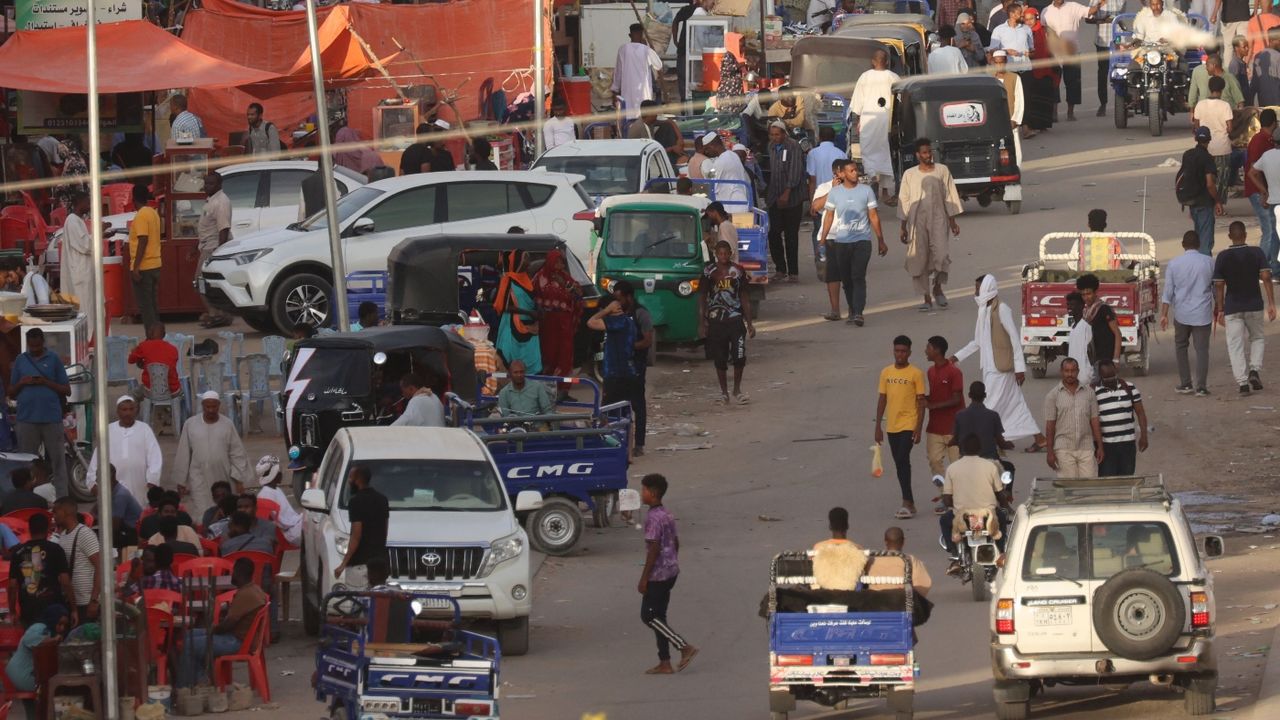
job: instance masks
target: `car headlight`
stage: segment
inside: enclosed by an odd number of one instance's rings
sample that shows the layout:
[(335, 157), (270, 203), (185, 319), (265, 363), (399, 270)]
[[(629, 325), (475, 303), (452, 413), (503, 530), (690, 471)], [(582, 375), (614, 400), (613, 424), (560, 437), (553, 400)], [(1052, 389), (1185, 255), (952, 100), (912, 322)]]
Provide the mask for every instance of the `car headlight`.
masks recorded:
[(241, 252), (228, 255), (212, 257), (211, 260), (224, 261), (232, 261), (238, 266), (246, 265), (259, 259), (272, 251), (272, 247)]
[(612, 292), (613, 285), (615, 285), (617, 281), (611, 278), (601, 278), (600, 284), (603, 289), (607, 292)]
[(696, 292), (699, 286), (699, 279), (693, 279), (695, 280), (685, 281), (680, 283), (677, 288), (678, 293), (682, 296), (686, 297), (691, 295)]
[(346, 555), (349, 548), (349, 536), (342, 534), (336, 534), (334, 541), (335, 548), (340, 558), (345, 558)]
[(480, 577), (486, 577), (501, 564), (508, 561), (519, 557), (524, 551), (525, 543), (522, 534), (518, 532), (496, 541), (491, 544), (488, 556), (478, 575)]
[(1145, 56), (1145, 61), (1147, 65), (1159, 65), (1162, 63), (1163, 57), (1160, 51), (1156, 50), (1149, 50)]

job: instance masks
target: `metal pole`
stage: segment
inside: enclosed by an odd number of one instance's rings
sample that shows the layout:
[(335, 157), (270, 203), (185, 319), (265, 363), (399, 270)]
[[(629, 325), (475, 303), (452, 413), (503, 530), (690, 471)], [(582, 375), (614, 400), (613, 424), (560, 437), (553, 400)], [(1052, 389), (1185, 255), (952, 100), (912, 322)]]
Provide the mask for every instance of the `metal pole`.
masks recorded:
[(320, 144), (320, 169), (324, 183), (326, 214), (333, 272), (333, 303), (339, 331), (349, 331), (350, 323), (345, 282), (345, 263), (336, 207), (337, 199), (334, 177), (333, 159), (330, 150), (330, 140), (327, 112), (327, 99), (325, 93), (318, 30), (316, 0), (307, 0), (306, 5), (308, 35), (312, 67), (313, 89), (315, 95), (317, 119), (317, 128)]
[(535, 97), (534, 116), (534, 139), (535, 157), (541, 155), (544, 149), (543, 128), (545, 117), (546, 90), (544, 77), (545, 73), (544, 50), (544, 14), (545, 6), (543, 0), (534, 0), (534, 93)]
[(761, 53), (761, 79), (767, 83), (770, 81), (769, 70), (769, 65), (767, 57), (767, 49), (765, 43), (765, 29), (767, 12), (766, 9), (766, 4), (770, 0), (757, 0), (759, 7), (759, 15), (760, 29), (759, 33)]
[(107, 323), (103, 265), (104, 245), (101, 201), (102, 193), (100, 131), (96, 44), (96, 0), (87, 0), (86, 35), (87, 42), (89, 162), (93, 272), (95, 284), (92, 298), (81, 298), (81, 302), (92, 302), (94, 307), (93, 345), (94, 411), (93, 419), (95, 444), (99, 457), (98, 484), (100, 549), (98, 575), (100, 587), (99, 602), (99, 619), (102, 641), (102, 678), (105, 691), (103, 695), (105, 708), (95, 708), (96, 713), (110, 720), (117, 720), (119, 709), (119, 690), (117, 684), (114, 569), (115, 563), (112, 532), (112, 488), (108, 428), (106, 327)]

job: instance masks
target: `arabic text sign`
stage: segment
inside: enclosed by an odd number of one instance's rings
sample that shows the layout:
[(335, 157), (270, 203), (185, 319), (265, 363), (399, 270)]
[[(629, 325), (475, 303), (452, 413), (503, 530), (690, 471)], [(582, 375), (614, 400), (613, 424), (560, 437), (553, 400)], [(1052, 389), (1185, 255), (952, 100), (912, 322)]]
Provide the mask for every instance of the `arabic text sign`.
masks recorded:
[[(17, 0), (16, 19), (17, 30), (33, 30), (80, 26), (87, 25), (87, 4), (82, 0)], [(142, 0), (97, 0), (97, 19), (99, 24), (142, 19)]]
[(986, 115), (985, 107), (981, 101), (966, 101), (943, 104), (941, 108), (941, 117), (943, 126), (949, 128), (978, 126), (984, 124)]

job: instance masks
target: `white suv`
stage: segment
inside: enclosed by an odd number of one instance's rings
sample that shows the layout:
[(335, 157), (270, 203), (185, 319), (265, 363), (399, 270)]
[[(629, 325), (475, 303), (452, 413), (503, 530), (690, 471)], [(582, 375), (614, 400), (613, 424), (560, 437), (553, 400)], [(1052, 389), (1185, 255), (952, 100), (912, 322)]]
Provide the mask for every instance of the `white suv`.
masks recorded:
[[(335, 587), (334, 571), (347, 550), (351, 527), (347, 512), (351, 487), (347, 479), (351, 466), (362, 465), (371, 471), (372, 487), (388, 498), (390, 510), (387, 545), (391, 581), (404, 589), (445, 594), (457, 599), (464, 617), (497, 621), (497, 636), (504, 654), (519, 655), (527, 652), (532, 588), (528, 539), (516, 519), (497, 468), (485, 445), (467, 429), (404, 427), (355, 427), (338, 430), (319, 468), (317, 486), (305, 490), (300, 502), (305, 510), (302, 561), (304, 626), (309, 635), (319, 633), (323, 599)], [(528, 512), (542, 505), (539, 493), (526, 490), (517, 496), (515, 511)]]
[[(559, 235), (580, 260), (589, 256), (594, 217), (592, 202), (581, 187), (582, 176), (533, 171), (471, 171), (415, 174), (377, 181), (356, 189), (338, 201), (337, 208), (347, 272), (386, 271), (389, 252), (404, 239), (437, 234), (504, 233), (514, 225), (530, 233)], [(236, 238), (222, 247), (202, 268), (197, 287), (213, 306), (241, 316), (254, 328), (266, 332), (286, 332), (300, 322), (322, 327), (331, 324), (332, 268), (326, 214), (321, 212), (301, 223)]]
[[(1055, 684), (1122, 686), (1146, 680), (1182, 691), (1187, 713), (1200, 716), (1214, 711), (1217, 673), (1213, 649), (1215, 612), (1212, 574), (1207, 570), (1179, 501), (1168, 493), (1158, 476), (1070, 480), (1036, 480), (1029, 500), (1018, 508), (1010, 528), (1005, 564), (994, 580), (990, 622), (996, 715), (1003, 720), (1027, 718), (1031, 694)], [(1203, 543), (1205, 557), (1222, 555), (1222, 538), (1208, 535)]]

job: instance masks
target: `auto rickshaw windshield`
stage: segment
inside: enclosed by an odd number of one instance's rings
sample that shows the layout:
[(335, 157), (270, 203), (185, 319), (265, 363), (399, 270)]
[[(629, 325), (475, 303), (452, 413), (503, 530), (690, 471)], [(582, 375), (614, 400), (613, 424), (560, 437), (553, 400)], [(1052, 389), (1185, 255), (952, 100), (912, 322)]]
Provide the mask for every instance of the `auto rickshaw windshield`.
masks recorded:
[(687, 258), (700, 254), (698, 243), (698, 218), (692, 214), (665, 212), (623, 212), (613, 213), (609, 218), (609, 226), (606, 250), (609, 255), (617, 257), (654, 258)]
[(374, 369), (370, 353), (364, 349), (334, 348), (300, 348), (294, 361), (298, 371), (296, 381), (306, 381), (305, 395), (314, 395), (318, 398), (329, 395), (336, 396), (365, 397), (371, 392), (371, 379)]

